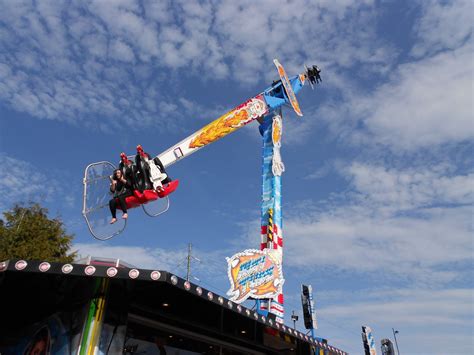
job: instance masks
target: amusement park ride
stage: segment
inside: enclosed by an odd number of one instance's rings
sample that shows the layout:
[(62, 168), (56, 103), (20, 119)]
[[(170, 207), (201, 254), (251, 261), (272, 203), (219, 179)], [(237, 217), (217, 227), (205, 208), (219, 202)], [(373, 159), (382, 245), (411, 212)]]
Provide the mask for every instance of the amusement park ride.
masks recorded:
[[(264, 132), (272, 122), (272, 141), (276, 143), (275, 147), (280, 148), (281, 126), (281, 107), (285, 105), (290, 106), (299, 117), (303, 115), (295, 95), (304, 85), (307, 79), (313, 89), (320, 79), (320, 69), (316, 66), (306, 69), (305, 73), (289, 78), (281, 64), (275, 58), (274, 62), (281, 78), (261, 93), (243, 103), (152, 159), (141, 146), (137, 146), (137, 153), (135, 157), (121, 153), (121, 160), (118, 167), (107, 161), (103, 161), (90, 164), (86, 167), (83, 181), (84, 187), (82, 213), (87, 223), (90, 232), (97, 240), (108, 240), (124, 231), (126, 224), (126, 220), (111, 226), (99, 211), (108, 213), (108, 202), (110, 195), (108, 184), (114, 170), (118, 168), (124, 171), (130, 167), (131, 174), (141, 176), (132, 196), (126, 198), (127, 209), (142, 206), (147, 215), (155, 217), (167, 211), (169, 207), (169, 200), (168, 195), (175, 191), (179, 184), (178, 180), (168, 181), (164, 169), (204, 147), (256, 120), (260, 123), (260, 131), (264, 136)], [(278, 150), (277, 154), (273, 154), (274, 166), (273, 171), (278, 177), (284, 169)], [(148, 207), (161, 200), (165, 202), (155, 209)]]
[[(283, 243), (281, 205), (281, 176), (285, 169), (280, 154), (282, 126), (281, 107), (289, 104), (299, 116), (301, 112), (295, 95), (308, 80), (312, 86), (320, 81), (319, 69), (315, 66), (289, 79), (281, 65), (275, 60), (281, 79), (262, 92), (154, 158), (138, 146), (136, 156), (121, 155), (118, 167), (131, 182), (126, 185), (135, 189), (121, 204), (131, 208), (141, 206), (148, 215), (157, 216), (169, 208), (169, 196), (178, 186), (178, 180), (173, 181), (165, 174), (165, 168), (254, 120), (258, 121), (263, 140), (261, 227), (261, 243), (259, 249), (247, 249), (227, 258), (227, 272), (231, 285), (227, 298), (168, 271), (155, 269), (139, 269), (120, 260), (95, 257), (70, 262), (66, 260), (57, 261), (12, 259), (0, 262), (0, 354), (68, 354), (87, 355), (110, 354), (181, 354), (304, 355), (347, 355), (347, 353), (329, 344), (326, 339), (315, 336), (314, 331), (317, 327), (311, 285), (302, 285), (302, 303), (305, 328), (311, 330), (311, 335), (284, 324), (282, 259)], [(110, 197), (109, 190), (117, 190), (125, 181), (111, 162), (99, 162), (88, 165), (85, 172), (83, 213), (92, 234), (99, 240), (109, 239), (123, 231), (127, 220), (121, 219), (111, 224), (108, 205)], [(256, 307), (242, 304), (247, 298), (256, 301)], [(123, 182), (112, 183), (114, 178)]]
[[(259, 295), (249, 292), (249, 283), (255, 282), (255, 278), (245, 278), (246, 284), (243, 288), (236, 284), (232, 292), (234, 302), (241, 302), (249, 297), (259, 299), (258, 310), (275, 314), (278, 322), (283, 320), (283, 303), (281, 267), (283, 241), (282, 230), (281, 193), (281, 175), (285, 169), (280, 154), (282, 127), (282, 106), (290, 106), (299, 117), (303, 115), (295, 96), (308, 80), (312, 88), (321, 80), (318, 66), (306, 67), (304, 73), (288, 78), (283, 66), (275, 58), (274, 63), (281, 78), (259, 94), (251, 98), (152, 159), (139, 145), (135, 157), (122, 154), (119, 169), (138, 178), (132, 195), (126, 198), (127, 209), (141, 206), (146, 214), (153, 217), (166, 212), (169, 207), (169, 196), (178, 186), (178, 180), (171, 181), (164, 172), (166, 168), (206, 146), (254, 121), (258, 121), (263, 140), (261, 225), (261, 241), (260, 248), (262, 255), (257, 255), (257, 259), (241, 265), (235, 276), (252, 262), (253, 266), (269, 253), (277, 266), (269, 269), (280, 269), (279, 284), (271, 294), (279, 296), (268, 298), (268, 290)], [(99, 240), (107, 240), (121, 233), (126, 228), (126, 219), (120, 219), (114, 224), (109, 224), (109, 179), (116, 167), (111, 162), (103, 161), (86, 166), (84, 179), (83, 214), (92, 235)], [(255, 257), (246, 251), (233, 257), (230, 263), (237, 265), (239, 260)], [(266, 274), (260, 273), (261, 278), (269, 278)], [(233, 272), (230, 266), (229, 278)]]

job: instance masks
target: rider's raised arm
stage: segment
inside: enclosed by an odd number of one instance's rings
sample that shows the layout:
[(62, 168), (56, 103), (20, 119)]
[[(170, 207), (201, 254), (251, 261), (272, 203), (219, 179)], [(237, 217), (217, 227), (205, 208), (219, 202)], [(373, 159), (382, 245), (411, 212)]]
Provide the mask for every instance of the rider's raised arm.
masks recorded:
[(116, 191), (116, 187), (117, 181), (114, 179), (111, 180), (110, 188), (110, 192), (114, 193)]

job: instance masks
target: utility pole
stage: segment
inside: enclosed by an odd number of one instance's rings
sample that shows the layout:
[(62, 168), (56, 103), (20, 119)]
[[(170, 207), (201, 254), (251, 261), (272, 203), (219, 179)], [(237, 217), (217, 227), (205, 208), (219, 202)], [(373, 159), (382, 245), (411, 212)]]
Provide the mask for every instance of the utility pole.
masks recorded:
[(200, 281), (198, 278), (191, 275), (191, 261), (194, 260), (198, 262), (201, 262), (201, 260), (197, 258), (192, 255), (192, 244), (188, 242), (188, 252), (186, 257), (181, 260), (176, 266), (176, 268), (181, 268), (186, 261), (186, 281), (190, 281), (191, 276), (192, 277), (198, 281)]
[(396, 346), (397, 350), (397, 354), (400, 355), (399, 350), (398, 344), (396, 336), (397, 332), (398, 334), (399, 332), (398, 330), (394, 330), (394, 328), (392, 328), (393, 333)]
[[(192, 244), (190, 243), (188, 243), (188, 253), (186, 259), (187, 265), (186, 280), (189, 281), (191, 277), (191, 261), (194, 260), (198, 262), (201, 262), (201, 260), (193, 256), (192, 255)], [(199, 281), (201, 281), (199, 279), (193, 276), (193, 278)], [(182, 262), (178, 264), (178, 267), (182, 265), (183, 262)]]
[(186, 280), (189, 281), (191, 268), (191, 256), (192, 244), (190, 243), (188, 243), (188, 247), (187, 264), (187, 269)]

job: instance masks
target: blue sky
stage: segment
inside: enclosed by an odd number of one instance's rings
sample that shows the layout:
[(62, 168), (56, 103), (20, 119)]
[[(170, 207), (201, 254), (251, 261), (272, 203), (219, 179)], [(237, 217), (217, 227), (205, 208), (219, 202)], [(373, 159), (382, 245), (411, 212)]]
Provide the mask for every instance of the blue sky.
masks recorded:
[(301, 315), (299, 296), (300, 283), (313, 284), (320, 328), (317, 334), (350, 353), (361, 354), (360, 325), (370, 325), (379, 348), (381, 338), (391, 337), (391, 327), (398, 329), (400, 350), (405, 354), (465, 354), (473, 352), (473, 153), (473, 6), (471, 1), (292, 1), (195, 1), (83, 1), (0, 1), (0, 153), (5, 167), (0, 171), (1, 211), (20, 201), (37, 201), (48, 207), (52, 216), (60, 216), (75, 236), (74, 247), (79, 253), (117, 257), (141, 267), (166, 269), (183, 276), (183, 261), (189, 241), (202, 262), (194, 265), (193, 273), (204, 286), (225, 294), (227, 287), (225, 257), (259, 244), (261, 142), (256, 123), (252, 124), (169, 168), (169, 174), (182, 182), (172, 199), (169, 213), (152, 220), (138, 210), (131, 211), (127, 232), (107, 243), (97, 244), (88, 233), (81, 215), (83, 169), (91, 162), (105, 160), (116, 162), (121, 151), (132, 154), (137, 143), (156, 155), (268, 86), (277, 76), (272, 60), (277, 57), (291, 75), (302, 72), (304, 63), (321, 66), (323, 82), (314, 92), (306, 86), (298, 95), (304, 118), (285, 110), (282, 156), (286, 166), (283, 182), (285, 305), (288, 319), (293, 309)]

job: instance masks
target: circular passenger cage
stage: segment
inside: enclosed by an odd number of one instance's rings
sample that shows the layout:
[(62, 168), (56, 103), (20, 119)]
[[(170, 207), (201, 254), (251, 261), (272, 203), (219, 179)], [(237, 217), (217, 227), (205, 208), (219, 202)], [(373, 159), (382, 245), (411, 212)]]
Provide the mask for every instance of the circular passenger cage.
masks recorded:
[[(123, 232), (127, 225), (127, 220), (123, 219), (118, 216), (116, 223), (110, 224), (111, 215), (109, 208), (109, 201), (113, 196), (110, 190), (110, 179), (116, 167), (111, 163), (107, 161), (93, 163), (88, 165), (85, 170), (83, 182), (84, 187), (83, 196), (83, 206), (82, 213), (86, 221), (89, 231), (95, 239), (103, 241), (108, 240)], [(152, 217), (156, 217), (162, 214), (168, 210), (170, 205), (168, 196), (141, 205), (146, 215)]]

